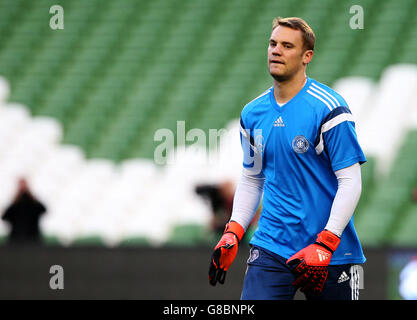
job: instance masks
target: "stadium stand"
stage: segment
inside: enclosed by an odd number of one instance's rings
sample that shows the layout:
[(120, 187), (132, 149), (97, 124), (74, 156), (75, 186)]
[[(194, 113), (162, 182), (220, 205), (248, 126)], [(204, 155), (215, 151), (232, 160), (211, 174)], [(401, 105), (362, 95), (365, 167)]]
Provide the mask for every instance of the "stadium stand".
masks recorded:
[[(236, 120), (243, 106), (271, 85), (266, 66), (266, 45), (273, 16), (301, 16), (311, 24), (318, 37), (315, 56), (309, 68), (310, 76), (333, 87), (345, 97), (355, 115), (358, 135), (369, 161), (363, 167), (363, 193), (355, 219), (360, 238), (368, 247), (390, 244), (411, 246), (417, 244), (413, 231), (417, 226), (416, 209), (410, 198), (411, 189), (417, 185), (417, 111), (415, 89), (417, 85), (417, 2), (412, 0), (360, 1), (365, 13), (365, 29), (351, 30), (349, 9), (358, 1), (302, 0), (261, 1), (251, 0), (126, 0), (117, 2), (108, 0), (0, 0), (0, 115), (0, 149), (1, 181), (0, 208), (4, 209), (13, 196), (15, 178), (26, 175), (36, 193), (48, 206), (48, 214), (41, 220), (46, 242), (67, 244), (100, 244), (113, 245), (202, 243), (211, 214), (205, 203), (192, 192), (197, 182), (218, 182), (225, 178), (237, 179), (240, 173), (240, 150)], [(208, 135), (209, 129), (226, 128), (227, 133), (220, 138), (219, 149), (212, 151), (215, 161), (207, 161), (208, 153), (204, 145), (167, 150), (168, 166), (157, 166), (152, 159), (159, 142), (154, 139), (155, 132), (163, 127), (176, 133), (179, 120), (185, 120), (185, 130), (199, 128)], [(63, 30), (52, 30), (48, 24), (50, 17), (49, 8), (57, 3), (65, 9), (65, 26)], [(0, 222), (0, 234), (5, 235), (8, 227)]]

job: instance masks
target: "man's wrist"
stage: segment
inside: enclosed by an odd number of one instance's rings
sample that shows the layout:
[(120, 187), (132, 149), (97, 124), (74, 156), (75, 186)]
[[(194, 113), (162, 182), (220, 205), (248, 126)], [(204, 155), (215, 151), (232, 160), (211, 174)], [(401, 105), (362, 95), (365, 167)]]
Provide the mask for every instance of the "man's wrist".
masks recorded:
[(333, 252), (335, 251), (340, 243), (340, 238), (335, 234), (330, 231), (325, 229), (317, 235), (316, 243), (320, 244), (329, 249)]
[(327, 226), (323, 229), (329, 231), (338, 237), (341, 238), (341, 231), (340, 233), (337, 229), (336, 231), (335, 228), (330, 228), (326, 225)]
[(237, 238), (239, 243), (241, 240), (245, 232), (244, 228), (238, 223), (235, 221), (230, 221), (230, 222), (226, 224), (225, 230), (224, 233), (231, 233), (235, 235)]

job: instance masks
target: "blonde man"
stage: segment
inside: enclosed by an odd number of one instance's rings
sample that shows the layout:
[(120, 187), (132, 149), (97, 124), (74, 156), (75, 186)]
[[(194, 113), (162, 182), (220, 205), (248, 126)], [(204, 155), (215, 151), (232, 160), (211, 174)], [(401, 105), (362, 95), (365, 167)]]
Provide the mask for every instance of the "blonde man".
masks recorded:
[(241, 114), (241, 141), (244, 152), (243, 173), (235, 194), (232, 216), (220, 241), (215, 248), (210, 264), (209, 277), (211, 284), (224, 283), (226, 272), (235, 258), (239, 243), (263, 195), (263, 208), (256, 232), (250, 242), (251, 250), (241, 299), (293, 299), (298, 287), (310, 299), (358, 299), (356, 265), (366, 261), (351, 218), (361, 194), (361, 173), (360, 166), (366, 159), (357, 140), (353, 118), (345, 101), (337, 92), (306, 75), (306, 69), (314, 54), (315, 34), (305, 21), (296, 17), (274, 19), (268, 49), (268, 68), (273, 80), (273, 86), (245, 106)]

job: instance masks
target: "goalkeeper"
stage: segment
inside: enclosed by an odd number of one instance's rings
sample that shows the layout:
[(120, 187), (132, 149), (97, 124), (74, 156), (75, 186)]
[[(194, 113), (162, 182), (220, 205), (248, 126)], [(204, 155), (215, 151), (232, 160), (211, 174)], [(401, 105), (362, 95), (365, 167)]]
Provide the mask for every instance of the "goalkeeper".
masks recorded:
[(239, 243), (258, 206), (263, 193), (263, 208), (256, 232), (250, 242), (251, 248), (241, 299), (293, 299), (298, 288), (305, 293), (307, 299), (334, 299), (353, 300), (358, 299), (358, 264), (366, 262), (353, 223), (352, 216), (361, 195), (361, 172), (360, 165), (366, 161), (356, 136), (354, 119), (345, 101), (337, 92), (306, 75), (307, 64), (313, 59), (315, 35), (305, 21), (299, 18), (275, 18), (268, 48), (268, 68), (273, 80), (273, 86), (245, 106), (241, 114), (241, 141), (244, 155), (242, 176), (235, 193), (232, 216), (220, 241), (214, 249), (209, 268), (209, 283), (224, 283), (226, 274), (236, 255)]

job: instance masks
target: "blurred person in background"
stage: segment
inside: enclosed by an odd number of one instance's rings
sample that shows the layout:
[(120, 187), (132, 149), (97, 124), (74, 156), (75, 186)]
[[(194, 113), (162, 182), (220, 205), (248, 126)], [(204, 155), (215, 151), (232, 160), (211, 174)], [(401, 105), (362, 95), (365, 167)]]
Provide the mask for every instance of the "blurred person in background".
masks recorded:
[(39, 225), (39, 219), (46, 211), (45, 206), (38, 200), (33, 195), (30, 190), (26, 179), (20, 178), (18, 181), (18, 189), (13, 201), (3, 214), (2, 219), (10, 224), (11, 230), (8, 239), (8, 244), (40, 244), (41, 240), (41, 237)]
[[(235, 191), (235, 182), (228, 180), (218, 184), (201, 184), (196, 186), (195, 191), (197, 194), (207, 200), (210, 204), (212, 212), (212, 217), (210, 223), (210, 230), (214, 232), (218, 235), (221, 235), (223, 233), (225, 224), (230, 220), (233, 208), (233, 203)], [(250, 227), (254, 227), (256, 223), (259, 216), (257, 213), (250, 223)]]
[(417, 187), (413, 189), (412, 192), (412, 201), (417, 202)]
[(210, 229), (215, 232), (221, 234), (224, 229), (224, 225), (229, 221), (232, 212), (233, 200), (235, 189), (234, 183), (230, 181), (226, 181), (219, 184), (202, 184), (195, 187), (195, 192), (209, 202), (212, 212), (212, 217), (210, 223)]

